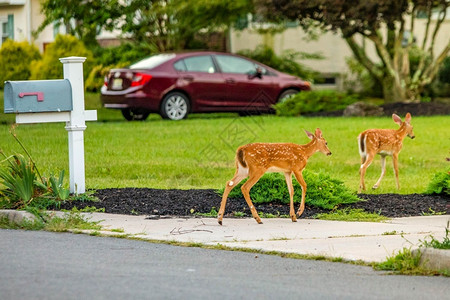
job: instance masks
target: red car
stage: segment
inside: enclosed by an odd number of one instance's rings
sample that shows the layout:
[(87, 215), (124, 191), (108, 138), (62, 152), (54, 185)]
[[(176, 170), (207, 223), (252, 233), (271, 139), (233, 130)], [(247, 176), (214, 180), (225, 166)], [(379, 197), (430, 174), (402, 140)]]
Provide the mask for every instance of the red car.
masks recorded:
[(301, 91), (310, 90), (310, 83), (297, 77), (282, 73), (262, 64), (244, 57), (228, 53), (212, 52), (191, 52), (187, 53), (169, 53), (153, 55), (134, 64), (128, 68), (111, 70), (105, 79), (105, 83), (101, 90), (101, 100), (105, 108), (120, 109), (127, 120), (145, 120), (151, 112), (159, 113), (164, 119), (179, 120), (185, 118), (189, 113), (204, 112), (238, 112), (244, 114), (262, 113), (272, 111), (272, 105), (285, 98)]

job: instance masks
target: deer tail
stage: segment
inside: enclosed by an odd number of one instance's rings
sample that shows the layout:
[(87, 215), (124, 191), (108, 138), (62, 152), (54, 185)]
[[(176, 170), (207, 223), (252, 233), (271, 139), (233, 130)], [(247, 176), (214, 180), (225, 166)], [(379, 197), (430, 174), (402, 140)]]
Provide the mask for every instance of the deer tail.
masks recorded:
[(239, 162), (239, 164), (245, 168), (247, 168), (247, 164), (246, 164), (244, 156), (244, 152), (243, 149), (238, 149), (236, 157), (238, 162)]
[(359, 153), (361, 157), (362, 163), (364, 163), (366, 159), (367, 154), (366, 149), (366, 135), (363, 131), (358, 137), (358, 141)]

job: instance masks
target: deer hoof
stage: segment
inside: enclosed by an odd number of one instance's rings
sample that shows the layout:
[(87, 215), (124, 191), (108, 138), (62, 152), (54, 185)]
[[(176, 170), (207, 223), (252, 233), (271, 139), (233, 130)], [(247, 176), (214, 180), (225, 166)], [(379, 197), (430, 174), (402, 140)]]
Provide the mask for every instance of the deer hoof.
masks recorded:
[(218, 220), (218, 224), (221, 225), (222, 225), (222, 220)]
[(297, 219), (295, 215), (292, 215), (291, 218), (292, 222), (297, 222)]
[(378, 188), (378, 185), (374, 185), (372, 188), (373, 190), (374, 188), (374, 190)]

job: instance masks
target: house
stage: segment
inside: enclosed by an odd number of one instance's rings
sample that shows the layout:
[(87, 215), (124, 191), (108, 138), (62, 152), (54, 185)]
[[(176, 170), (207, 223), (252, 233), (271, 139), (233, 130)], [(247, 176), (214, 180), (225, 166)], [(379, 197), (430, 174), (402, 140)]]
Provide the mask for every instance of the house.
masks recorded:
[[(268, 24), (256, 23), (250, 19), (245, 21), (242, 30), (231, 30), (228, 37), (227, 50), (234, 53), (246, 49), (253, 49), (260, 44), (264, 44), (273, 48), (277, 54), (289, 49), (310, 53), (319, 53), (325, 58), (320, 60), (301, 60), (301, 63), (321, 73), (325, 80), (325, 87), (342, 87), (342, 74), (348, 73), (347, 58), (353, 55), (349, 47), (339, 34), (328, 32), (319, 35), (316, 40), (308, 39), (307, 35), (300, 27), (293, 23), (284, 31), (274, 34), (258, 34), (258, 29)], [(33, 37), (32, 32), (36, 31), (45, 18), (40, 11), (40, 0), (0, 0), (0, 34), (2, 38), (0, 44), (8, 38), (18, 41), (26, 40), (33, 43), (43, 52), (47, 44), (52, 42), (58, 33), (65, 33), (65, 28), (51, 25), (44, 29), (37, 37)], [(439, 52), (448, 45), (450, 38), (450, 11), (449, 11), (435, 42), (435, 53)], [(99, 38), (100, 45), (114, 45), (117, 41), (118, 33), (103, 33)], [(426, 20), (418, 18), (416, 22), (414, 34), (419, 42), (425, 34)], [(376, 50), (367, 42), (369, 56), (375, 60), (377, 59)], [(364, 41), (360, 39), (360, 44), (364, 46)], [(431, 25), (435, 26), (435, 17)]]
[(44, 20), (44, 16), (40, 13), (40, 0), (0, 0), (0, 34), (1, 36), (0, 45), (8, 38), (13, 40), (20, 41), (25, 40), (35, 44), (42, 53), (45, 49), (45, 45), (52, 42), (58, 33), (63, 32), (58, 28), (54, 28), (54, 26), (47, 26), (35, 39), (32, 34)]
[[(246, 21), (240, 23), (244, 25), (238, 30), (231, 30), (229, 37), (230, 51), (234, 53), (246, 49), (253, 49), (259, 45), (265, 45), (271, 47), (277, 55), (287, 49), (309, 53), (319, 53), (325, 58), (320, 60), (314, 59), (307, 59), (299, 61), (303, 64), (321, 73), (325, 80), (325, 84), (320, 86), (328, 88), (333, 87), (342, 88), (344, 79), (342, 75), (348, 73), (349, 69), (346, 62), (347, 58), (353, 57), (353, 53), (345, 41), (341, 37), (339, 33), (334, 33), (330, 31), (318, 34), (317, 39), (310, 39), (303, 29), (294, 23), (288, 24), (287, 28), (283, 31), (275, 33), (261, 33), (262, 28), (264, 32), (268, 32), (268, 24), (253, 22), (250, 15)], [(446, 18), (442, 23), (434, 45), (434, 56), (438, 55), (446, 47), (448, 47), (450, 39), (450, 9), (447, 10)], [(415, 22), (414, 39), (421, 43), (425, 35), (427, 23), (427, 18), (418, 16)], [(360, 45), (367, 49), (368, 56), (375, 62), (379, 61), (376, 51), (371, 42), (365, 41), (361, 38), (358, 41)], [(431, 21), (430, 28), (432, 33), (435, 27), (438, 15), (434, 14)], [(405, 38), (410, 34), (407, 30)], [(431, 43), (429, 38), (427, 46)]]

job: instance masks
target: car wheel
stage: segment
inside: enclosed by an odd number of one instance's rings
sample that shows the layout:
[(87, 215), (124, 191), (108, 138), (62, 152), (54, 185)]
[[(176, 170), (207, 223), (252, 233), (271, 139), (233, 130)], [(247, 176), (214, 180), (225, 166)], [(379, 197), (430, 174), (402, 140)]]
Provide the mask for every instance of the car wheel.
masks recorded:
[(179, 92), (173, 92), (166, 95), (163, 100), (161, 106), (160, 112), (161, 116), (165, 119), (176, 120), (180, 120), (186, 118), (188, 114), (190, 109), (190, 105), (188, 97), (184, 94)]
[(280, 103), (284, 102), (291, 97), (296, 94), (300, 92), (299, 91), (294, 89), (289, 89), (285, 91), (279, 96), (278, 101)]
[(122, 114), (126, 120), (131, 121), (135, 120), (138, 121), (142, 121), (146, 120), (149, 115), (149, 112), (143, 111), (144, 110), (126, 108), (121, 110)]

